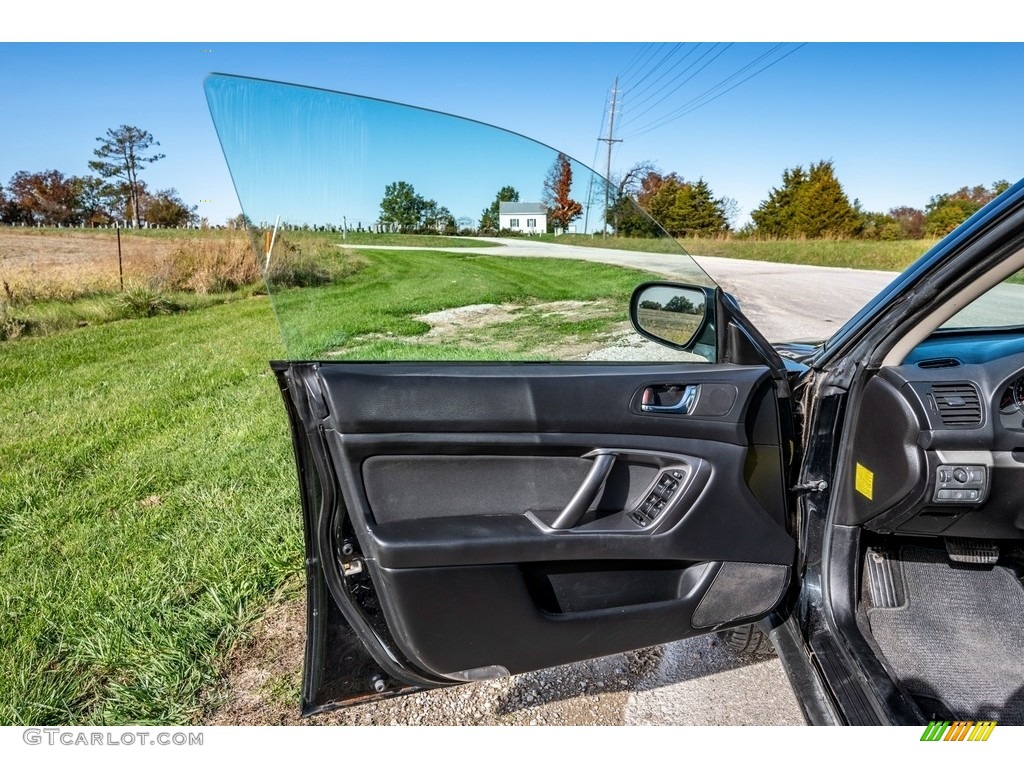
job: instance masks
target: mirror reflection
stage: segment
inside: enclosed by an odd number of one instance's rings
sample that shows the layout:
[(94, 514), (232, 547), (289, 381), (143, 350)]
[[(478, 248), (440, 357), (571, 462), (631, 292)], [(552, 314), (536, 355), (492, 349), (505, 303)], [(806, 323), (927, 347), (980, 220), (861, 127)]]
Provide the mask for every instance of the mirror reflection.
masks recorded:
[(666, 286), (653, 286), (643, 291), (636, 299), (636, 321), (638, 326), (652, 336), (680, 347), (687, 347), (694, 340), (704, 321), (706, 313), (706, 297), (703, 291), (693, 288), (681, 288)]

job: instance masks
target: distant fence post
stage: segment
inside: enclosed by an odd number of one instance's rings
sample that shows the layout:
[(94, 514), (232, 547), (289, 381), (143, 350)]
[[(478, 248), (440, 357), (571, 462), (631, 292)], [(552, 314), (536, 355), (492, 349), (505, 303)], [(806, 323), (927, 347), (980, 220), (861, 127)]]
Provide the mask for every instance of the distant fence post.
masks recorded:
[(123, 266), (120, 231), (120, 227), (115, 222), (115, 226), (117, 237), (118, 261), (120, 289), (122, 293), (124, 291)]

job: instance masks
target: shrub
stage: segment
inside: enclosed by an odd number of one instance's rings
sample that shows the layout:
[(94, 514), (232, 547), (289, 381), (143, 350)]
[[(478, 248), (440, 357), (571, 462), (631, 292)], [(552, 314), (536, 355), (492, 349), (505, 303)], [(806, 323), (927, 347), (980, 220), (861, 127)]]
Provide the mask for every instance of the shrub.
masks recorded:
[(171, 314), (182, 309), (182, 307), (158, 291), (142, 287), (132, 287), (122, 293), (118, 294), (116, 300), (117, 306), (124, 318), (154, 317), (154, 316)]
[(4, 299), (0, 299), (0, 341), (19, 338), (29, 332), (30, 328), (30, 324), (27, 320), (18, 317), (14, 315), (8, 302)]

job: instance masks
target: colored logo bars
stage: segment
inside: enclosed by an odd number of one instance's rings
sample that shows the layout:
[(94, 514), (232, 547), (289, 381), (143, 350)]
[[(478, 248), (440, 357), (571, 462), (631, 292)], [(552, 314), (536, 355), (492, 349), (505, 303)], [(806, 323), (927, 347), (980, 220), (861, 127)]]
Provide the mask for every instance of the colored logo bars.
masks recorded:
[(969, 721), (930, 721), (921, 737), (920, 741), (987, 741), (997, 724), (996, 721), (981, 721), (977, 722)]

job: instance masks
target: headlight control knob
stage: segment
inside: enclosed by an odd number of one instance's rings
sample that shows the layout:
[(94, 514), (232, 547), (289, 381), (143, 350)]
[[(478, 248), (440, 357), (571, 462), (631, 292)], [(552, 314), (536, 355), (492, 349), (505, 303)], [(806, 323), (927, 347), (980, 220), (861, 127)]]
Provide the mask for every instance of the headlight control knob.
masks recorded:
[(970, 479), (970, 474), (966, 468), (958, 467), (953, 470), (953, 477), (955, 481), (962, 484), (967, 483)]

